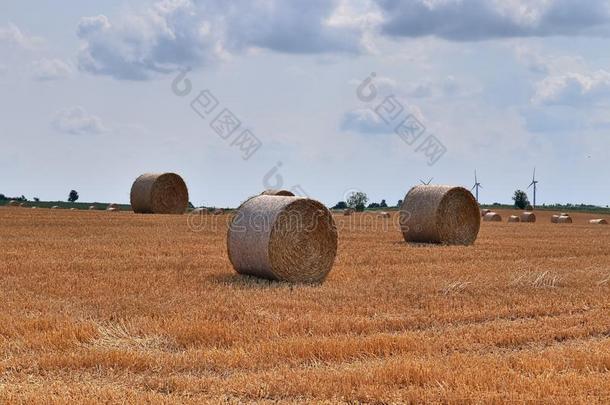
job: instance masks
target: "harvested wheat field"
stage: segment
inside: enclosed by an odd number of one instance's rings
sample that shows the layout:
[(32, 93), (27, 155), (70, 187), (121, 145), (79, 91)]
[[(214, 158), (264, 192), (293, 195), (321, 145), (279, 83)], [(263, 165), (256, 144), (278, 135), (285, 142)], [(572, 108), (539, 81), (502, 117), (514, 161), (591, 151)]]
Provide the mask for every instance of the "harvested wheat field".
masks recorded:
[[(203, 216), (139, 215), (123, 212), (111, 215), (104, 211), (80, 212), (2, 208), (0, 212), (3, 233), (0, 243), (0, 402), (242, 403), (303, 402), (507, 402), (608, 403), (610, 397), (610, 228), (587, 223), (600, 215), (571, 214), (575, 223), (568, 227), (551, 224), (551, 213), (539, 212), (536, 224), (483, 223), (474, 246), (409, 245), (403, 239), (395, 212), (385, 221), (370, 213), (334, 214), (339, 240), (337, 260), (323, 285), (292, 285), (237, 275), (227, 257), (226, 238), (230, 214)], [(517, 212), (498, 211), (507, 217)]]

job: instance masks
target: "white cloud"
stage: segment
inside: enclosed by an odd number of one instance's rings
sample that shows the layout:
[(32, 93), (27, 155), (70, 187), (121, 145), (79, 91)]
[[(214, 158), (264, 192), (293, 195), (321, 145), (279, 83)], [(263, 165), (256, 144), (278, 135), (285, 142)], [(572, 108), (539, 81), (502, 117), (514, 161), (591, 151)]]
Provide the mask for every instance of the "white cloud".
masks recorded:
[(610, 9), (608, 0), (590, 0), (585, 3), (572, 0), (376, 0), (383, 11), (384, 21), (381, 29), (387, 35), (409, 37), (435, 36), (454, 41), (466, 41), (516, 37), (565, 35), (581, 35), (608, 36), (610, 32)]
[(71, 73), (71, 69), (69, 65), (58, 59), (42, 59), (32, 63), (31, 66), (32, 75), (35, 80), (42, 81), (52, 81), (67, 78)]
[[(377, 113), (374, 109), (378, 107), (370, 108), (360, 108), (349, 111), (344, 114), (341, 121), (340, 128), (343, 131), (364, 134), (387, 134), (394, 133), (396, 128), (402, 119), (409, 115), (413, 115), (423, 124), (424, 118), (421, 109), (417, 106), (409, 104), (405, 101), (395, 97), (394, 102), (398, 102), (397, 108), (402, 108), (401, 117), (391, 121), (384, 112), (382, 107)], [(381, 117), (383, 116), (389, 121), (387, 122)]]
[(56, 116), (52, 124), (55, 129), (60, 132), (76, 135), (93, 135), (102, 133), (107, 131), (99, 117), (89, 114), (84, 108), (77, 106), (59, 112)]
[(15, 24), (10, 23), (4, 27), (0, 27), (0, 44), (4, 44), (12, 47), (29, 50), (34, 48), (42, 44), (44, 42), (41, 38), (33, 36), (29, 36), (23, 33)]
[(535, 93), (532, 99), (533, 104), (538, 105), (575, 105), (591, 103), (595, 103), (610, 96), (610, 72), (602, 70), (595, 72), (586, 74), (576, 73), (570, 73), (550, 76), (536, 84)]
[(182, 65), (196, 67), (214, 63), (224, 59), (233, 52), (249, 51), (252, 47), (287, 53), (323, 53), (330, 52), (359, 53), (365, 48), (362, 32), (368, 21), (355, 18), (347, 12), (336, 14), (338, 1), (334, 0), (287, 1), (283, 0), (238, 0), (231, 2), (212, 0), (205, 2), (196, 2), (189, 0), (160, 0), (147, 9), (138, 13), (126, 15), (117, 21), (111, 22), (106, 16), (88, 17), (82, 18), (77, 28), (77, 35), (84, 43), (79, 55), (79, 67), (87, 72), (112, 76), (119, 79), (136, 80), (147, 80), (159, 73), (172, 72)]

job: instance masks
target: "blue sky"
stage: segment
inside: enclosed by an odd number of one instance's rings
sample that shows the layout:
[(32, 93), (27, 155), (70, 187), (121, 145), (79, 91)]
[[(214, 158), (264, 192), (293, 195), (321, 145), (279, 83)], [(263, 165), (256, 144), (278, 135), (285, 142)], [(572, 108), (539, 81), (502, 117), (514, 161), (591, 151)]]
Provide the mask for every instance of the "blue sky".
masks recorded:
[[(610, 204), (610, 137), (610, 1), (526, 0), (315, 0), (309, 1), (247, 0), (74, 1), (55, 2), (3, 2), (0, 6), (0, 136), (4, 137), (0, 151), (1, 193), (52, 200), (67, 198), (69, 189), (78, 189), (83, 201), (128, 202), (130, 185), (141, 172), (174, 171), (183, 175), (195, 205), (233, 206), (270, 185), (292, 188), (332, 205), (353, 189), (365, 191), (373, 201), (397, 202), (418, 180), (433, 177), (435, 183), (472, 186), (475, 168), (483, 185), (481, 202), (509, 202), (514, 189), (527, 187), (535, 165), (539, 177), (538, 202)], [(406, 116), (416, 120), (425, 130), (411, 145), (395, 133), (395, 128)], [(232, 134), (217, 134), (210, 124), (226, 107), (241, 124)], [(206, 89), (219, 104), (208, 116), (200, 117), (190, 105)], [(421, 146), (433, 138), (446, 150), (432, 166)], [(377, 96), (371, 101), (358, 97), (358, 87), (370, 75)], [(245, 129), (261, 143), (259, 149), (240, 150), (239, 142)], [(177, 75), (189, 67), (190, 93), (176, 96), (171, 83), (183, 89), (186, 83)], [(402, 113), (386, 124), (381, 113), (388, 112), (387, 96)]]

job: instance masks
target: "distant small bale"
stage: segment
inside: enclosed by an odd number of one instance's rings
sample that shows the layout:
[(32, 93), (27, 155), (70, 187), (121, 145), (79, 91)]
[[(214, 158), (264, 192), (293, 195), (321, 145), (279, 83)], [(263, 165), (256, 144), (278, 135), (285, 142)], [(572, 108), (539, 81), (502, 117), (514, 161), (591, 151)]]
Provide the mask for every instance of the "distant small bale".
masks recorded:
[(399, 220), (403, 237), (407, 242), (426, 243), (438, 243), (454, 245), (470, 245), (474, 243), (478, 235), (481, 220), (479, 208), (475, 198), (467, 189), (460, 187), (437, 185), (419, 185), (412, 188), (406, 195), (400, 208)]
[(346, 216), (350, 216), (354, 213), (354, 209), (350, 208), (347, 208), (343, 210), (343, 215)]
[(213, 213), (215, 215), (220, 215), (224, 214), (224, 209), (215, 209)]
[(59, 209), (59, 206), (52, 206), (51, 209)]
[(119, 210), (118, 208), (114, 207), (110, 207), (106, 209), (106, 211), (113, 212), (118, 212)]
[(107, 207), (106, 209), (114, 208), (118, 209), (118, 207), (119, 209), (118, 204), (114, 203), (110, 203)]
[(77, 209), (75, 208), (70, 208), (70, 211), (74, 211)]
[(187, 210), (189, 198), (187, 186), (181, 177), (174, 173), (147, 173), (138, 177), (133, 184), (131, 189), (130, 198), (132, 208), (135, 213), (150, 214), (184, 214)]
[(389, 218), (391, 217), (390, 213), (382, 211), (377, 214), (378, 217), (383, 218)]
[(519, 217), (521, 222), (534, 223), (536, 222), (536, 217), (535, 213), (531, 212), (522, 212)]
[(235, 270), (239, 273), (280, 281), (313, 283), (322, 282), (331, 270), (337, 251), (337, 232), (332, 215), (328, 209), (318, 201), (300, 197), (260, 195), (247, 200), (238, 208), (229, 228), (227, 242), (229, 258)]
[(502, 218), (500, 214), (493, 212), (488, 212), (483, 218), (484, 221), (487, 222), (502, 222)]
[(533, 211), (534, 208), (533, 207), (531, 204), (528, 204), (525, 208), (525, 210), (529, 211)]
[(274, 189), (269, 189), (262, 192), (261, 195), (283, 196), (296, 196), (291, 191), (287, 190), (279, 189), (280, 190)]
[(210, 212), (209, 211), (207, 208), (195, 208), (191, 213), (193, 214), (206, 215)]
[(551, 216), (551, 222), (554, 223), (558, 223), (558, 221), (559, 217), (561, 216), (556, 214)]
[(25, 204), (27, 203), (23, 202), (19, 204), (20, 207), (24, 207), (27, 205)]
[(19, 205), (17, 201), (12, 200), (8, 202), (7, 206), (15, 207)]
[(590, 225), (591, 224), (604, 225), (608, 225), (608, 221), (604, 219), (593, 219), (589, 220)]
[(567, 213), (560, 213), (559, 216), (571, 216)]
[(563, 216), (559, 216), (557, 220), (557, 223), (562, 224), (569, 224), (573, 223), (573, 222), (572, 218), (568, 215), (561, 215)]
[(508, 217), (508, 223), (516, 223), (521, 222), (520, 216), (512, 215)]
[(483, 217), (488, 213), (492, 211), (489, 209), (481, 209), (480, 212), (481, 213), (481, 217)]
[(96, 210), (96, 206), (92, 205), (88, 207), (88, 210)]
[(32, 206), (31, 209), (37, 209), (37, 207), (36, 206)]

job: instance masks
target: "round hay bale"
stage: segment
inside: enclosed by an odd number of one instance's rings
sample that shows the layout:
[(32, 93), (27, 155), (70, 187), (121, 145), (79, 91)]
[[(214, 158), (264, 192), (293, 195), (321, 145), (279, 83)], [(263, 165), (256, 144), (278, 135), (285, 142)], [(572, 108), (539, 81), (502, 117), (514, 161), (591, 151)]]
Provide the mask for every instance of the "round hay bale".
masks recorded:
[(27, 205), (25, 204), (27, 203), (23, 202), (19, 204), (20, 207), (24, 207)]
[(269, 189), (262, 192), (261, 195), (283, 196), (296, 196), (292, 192), (288, 190), (283, 190)]
[(604, 219), (593, 219), (589, 220), (590, 225), (591, 224), (604, 225), (608, 225), (608, 221)]
[(343, 215), (346, 216), (350, 216), (354, 213), (354, 209), (350, 208), (348, 208), (343, 210)]
[(558, 223), (558, 218), (559, 220), (560, 215), (556, 215), (556, 214), (551, 216), (551, 222), (554, 223)]
[(106, 209), (109, 210), (107, 209), (113, 208), (117, 208), (118, 210), (118, 204), (114, 203), (110, 203), (107, 207)]
[(78, 209), (74, 208), (70, 208), (70, 211), (75, 211)]
[(481, 209), (480, 211), (481, 217), (483, 217), (488, 213), (492, 211), (489, 209)]
[(571, 216), (567, 213), (560, 213), (559, 216)]
[(8, 202), (7, 206), (13, 207), (18, 206), (18, 205), (17, 201), (12, 200)]
[(453, 245), (472, 245), (476, 239), (480, 228), (481, 219), (478, 205), (474, 197), (467, 189), (460, 187), (437, 185), (420, 185), (412, 188), (406, 195), (400, 208), (400, 224), (404, 239), (408, 242), (452, 244)]
[(524, 212), (520, 214), (520, 220), (521, 222), (534, 223), (536, 222), (536, 215), (532, 212)]
[(51, 209), (59, 209), (59, 206), (52, 206)]
[(96, 210), (96, 206), (92, 205), (88, 207), (88, 210)]
[(534, 209), (532, 205), (530, 204), (528, 204), (525, 208), (525, 210), (529, 211), (533, 211)]
[(206, 208), (196, 208), (191, 212), (192, 214), (207, 215), (209, 212), (207, 208)]
[(36, 206), (32, 206), (31, 209), (37, 209), (37, 207)]
[(140, 176), (136, 179), (132, 186), (130, 196), (131, 205), (134, 212), (138, 213), (167, 214), (183, 214), (187, 211), (189, 197), (187, 187), (184, 181), (179, 175), (172, 173), (166, 173), (160, 174), (148, 173)]
[(391, 218), (390, 213), (386, 212), (384, 212), (382, 211), (377, 214), (378, 217), (383, 218)]
[(483, 218), (484, 221), (489, 222), (502, 222), (502, 218), (501, 215), (494, 212), (488, 212)]
[(220, 215), (224, 214), (224, 209), (215, 209), (213, 213), (215, 215)]
[(521, 222), (520, 216), (512, 215), (508, 217), (508, 223), (516, 223)]
[(569, 224), (573, 223), (573, 221), (571, 217), (569, 216), (559, 216), (557, 220), (557, 223), (562, 224)]
[(331, 270), (337, 251), (337, 232), (331, 212), (321, 203), (311, 199), (299, 197), (261, 195), (249, 199), (240, 206), (232, 220), (227, 237), (227, 243), (229, 258), (234, 268), (238, 273), (282, 281), (315, 283), (323, 281)]
[(118, 212), (119, 210), (118, 208), (114, 207), (110, 207), (106, 209), (106, 211), (113, 212)]

